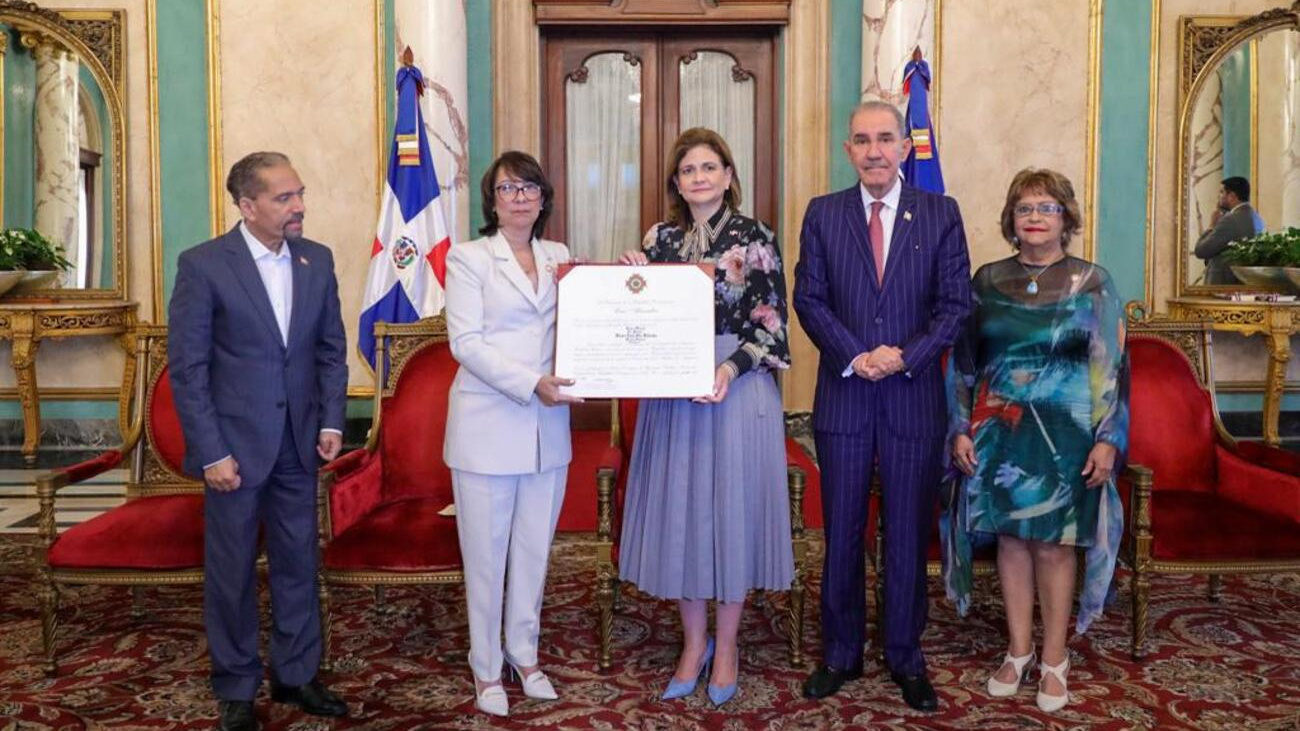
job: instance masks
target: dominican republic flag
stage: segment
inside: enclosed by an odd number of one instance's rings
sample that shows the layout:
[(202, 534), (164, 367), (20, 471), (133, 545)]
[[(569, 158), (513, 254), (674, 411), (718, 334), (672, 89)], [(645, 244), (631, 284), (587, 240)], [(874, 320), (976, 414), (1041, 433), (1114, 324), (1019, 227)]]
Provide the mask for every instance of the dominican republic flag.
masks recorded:
[(433, 164), (419, 103), (424, 87), (423, 75), (411, 63), (408, 49), (403, 67), (397, 72), (398, 110), (388, 168), (387, 182), (372, 252), (360, 323), (359, 350), (373, 368), (375, 357), (374, 326), (376, 322), (404, 323), (439, 314), (445, 304), (445, 261), (451, 242), (439, 198), (440, 189)]
[(912, 141), (912, 149), (901, 168), (903, 176), (912, 186), (942, 194), (945, 188), (941, 171), (937, 142), (934, 135), (928, 110), (928, 94), (931, 84), (931, 72), (918, 47), (904, 70), (903, 90), (909, 96), (906, 114), (907, 132)]

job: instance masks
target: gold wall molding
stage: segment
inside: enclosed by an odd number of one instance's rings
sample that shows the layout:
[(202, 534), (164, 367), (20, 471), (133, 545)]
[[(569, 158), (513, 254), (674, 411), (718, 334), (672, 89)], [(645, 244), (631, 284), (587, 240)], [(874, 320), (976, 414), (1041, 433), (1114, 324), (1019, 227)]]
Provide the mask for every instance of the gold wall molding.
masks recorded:
[(1100, 104), (1102, 81), (1101, 70), (1104, 15), (1105, 11), (1104, 0), (1089, 0), (1089, 42), (1087, 100), (1087, 141), (1084, 182), (1084, 209), (1083, 258), (1092, 261), (1096, 259), (1096, 235), (1098, 208), (1096, 204), (1100, 125)]
[[(39, 397), (41, 401), (119, 401), (120, 388), (113, 387), (41, 387)], [(20, 401), (19, 389), (15, 387), (0, 388), (0, 401)]]
[[(825, 193), (830, 177), (828, 149), (830, 142), (828, 107), (830, 77), (829, 66), (829, 37), (830, 9), (823, 0), (795, 0), (790, 6), (790, 22), (783, 31), (784, 61), (782, 104), (783, 130), (782, 171), (783, 181), (780, 214), (781, 239), (784, 243), (783, 260), (787, 282), (793, 283), (800, 230), (805, 207), (811, 198)], [(784, 408), (794, 410), (811, 409), (815, 387), (818, 352), (798, 322), (797, 314), (790, 307), (789, 336), (793, 366), (781, 379)]]
[(122, 10), (63, 10), (58, 13), (66, 19), (73, 32), (82, 40), (104, 67), (116, 87), (125, 92), (125, 52), (122, 36), (126, 20), (126, 12)]
[(375, 18), (375, 58), (377, 145), (376, 152), (376, 192), (375, 211), (377, 216), (382, 205), (386, 183), (386, 161), (385, 150), (391, 130), (387, 129), (387, 102), (389, 91), (387, 68), (389, 61), (386, 33), (385, 0), (374, 0)]
[(210, 208), (211, 234), (215, 238), (226, 231), (225, 213), (223, 148), (224, 136), (222, 121), (222, 81), (220, 21), (220, 0), (205, 0), (206, 10), (207, 80), (209, 130)]
[[(82, 55), (89, 55), (95, 59), (121, 97), (125, 91), (125, 56), (122, 41), (122, 29), (125, 25), (126, 12), (122, 10), (53, 10), (41, 7), (35, 3), (18, 0), (0, 0), (0, 11), (13, 16), (20, 20), (28, 20), (36, 25), (47, 24), (54, 26), (79, 40), (84, 48), (72, 49)], [(31, 28), (19, 28), (25, 32)]]
[(5, 158), (5, 102), (3, 90), (7, 88), (5, 84), (4, 70), (8, 48), (9, 37), (7, 32), (0, 32), (0, 227), (4, 227), (4, 220)]
[(932, 71), (932, 94), (934, 102), (930, 111), (931, 119), (936, 148), (942, 144), (941, 113), (942, 102), (941, 98), (942, 84), (940, 80), (942, 76), (942, 48), (943, 44), (942, 23), (944, 5), (943, 0), (934, 0), (934, 30), (932, 54), (933, 58)]
[(1157, 120), (1159, 92), (1161, 0), (1152, 0), (1149, 60), (1149, 94), (1147, 153), (1147, 191), (1145, 221), (1145, 261), (1144, 300), (1148, 311), (1155, 311), (1156, 272), (1155, 213), (1158, 180), (1156, 173)]
[(165, 310), (162, 239), (161, 172), (157, 46), (157, 0), (146, 0), (145, 5), (148, 116), (147, 121), (149, 146), (150, 244), (152, 279), (152, 299), (151, 321), (161, 322)]

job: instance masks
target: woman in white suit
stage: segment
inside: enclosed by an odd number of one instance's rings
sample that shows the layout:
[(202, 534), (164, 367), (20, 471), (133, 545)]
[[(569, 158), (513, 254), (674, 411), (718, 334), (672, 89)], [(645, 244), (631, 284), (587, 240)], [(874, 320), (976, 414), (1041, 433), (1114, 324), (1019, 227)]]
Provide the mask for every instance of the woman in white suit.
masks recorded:
[[(469, 663), (474, 674), (476, 707), (489, 714), (507, 716), (509, 703), (500, 678), (504, 663), (510, 664), (529, 698), (556, 699), (555, 691), (538, 660), (539, 619), (550, 546), (561, 507), (571, 453), (568, 403), (578, 400), (559, 392), (573, 381), (552, 376), (556, 317), (555, 269), (570, 258), (564, 244), (539, 239), (552, 207), (553, 190), (534, 157), (512, 150), (499, 156), (482, 179), (483, 238), (452, 246), (446, 264), (446, 314), (451, 350), (460, 367), (451, 387), (444, 458), (452, 473), (459, 539), (463, 559), (470, 632)], [(505, 648), (501, 644), (504, 614)]]

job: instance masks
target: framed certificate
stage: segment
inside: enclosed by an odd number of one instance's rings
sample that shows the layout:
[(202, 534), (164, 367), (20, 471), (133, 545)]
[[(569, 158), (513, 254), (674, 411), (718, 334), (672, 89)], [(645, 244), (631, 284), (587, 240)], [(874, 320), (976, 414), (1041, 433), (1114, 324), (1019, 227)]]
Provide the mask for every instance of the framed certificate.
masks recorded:
[(575, 379), (575, 385), (563, 389), (565, 393), (590, 398), (661, 398), (706, 396), (712, 393), (715, 369), (714, 334), (714, 273), (712, 264), (655, 264), (646, 266), (585, 264), (561, 266), (558, 273), (557, 311), (556, 376)]

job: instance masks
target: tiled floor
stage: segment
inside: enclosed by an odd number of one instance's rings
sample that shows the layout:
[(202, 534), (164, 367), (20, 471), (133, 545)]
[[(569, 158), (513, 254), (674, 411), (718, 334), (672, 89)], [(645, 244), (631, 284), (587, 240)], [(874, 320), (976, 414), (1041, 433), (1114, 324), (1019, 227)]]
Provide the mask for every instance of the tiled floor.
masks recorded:
[[(33, 534), (37, 532), (38, 503), (35, 490), (35, 478), (43, 472), (59, 466), (75, 463), (94, 455), (90, 453), (49, 451), (41, 453), (37, 468), (23, 469), (20, 455), (0, 454), (0, 533), (16, 533)], [(81, 484), (64, 488), (56, 497), (56, 525), (61, 530), (93, 517), (124, 502), (124, 482), (127, 476), (126, 468), (106, 472)]]

